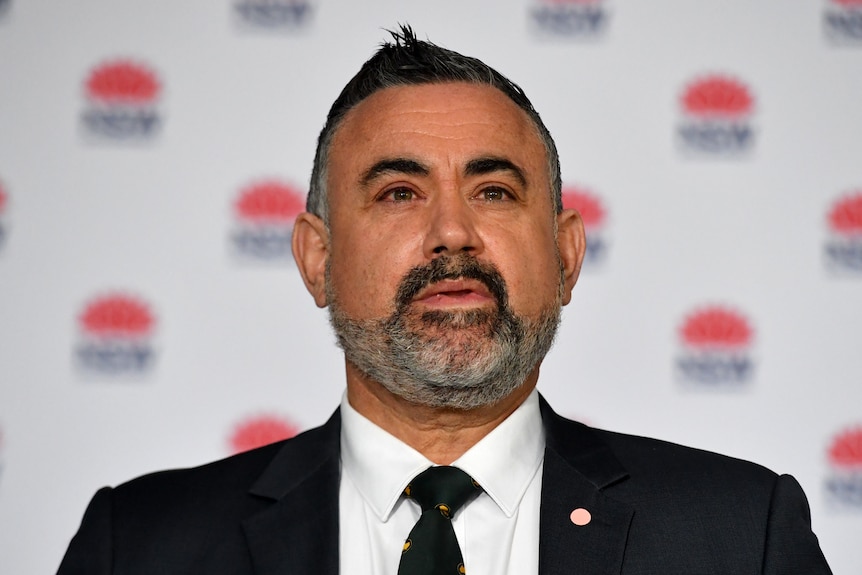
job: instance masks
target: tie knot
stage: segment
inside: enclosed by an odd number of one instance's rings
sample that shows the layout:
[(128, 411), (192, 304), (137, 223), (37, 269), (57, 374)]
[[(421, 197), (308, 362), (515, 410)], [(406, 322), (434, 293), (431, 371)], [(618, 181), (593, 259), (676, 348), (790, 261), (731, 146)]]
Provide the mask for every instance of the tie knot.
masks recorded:
[(443, 516), (450, 518), (475, 494), (482, 489), (467, 473), (458, 468), (449, 466), (438, 466), (428, 468), (414, 478), (404, 491), (405, 495), (417, 501), (423, 512), (433, 508), (438, 508)]

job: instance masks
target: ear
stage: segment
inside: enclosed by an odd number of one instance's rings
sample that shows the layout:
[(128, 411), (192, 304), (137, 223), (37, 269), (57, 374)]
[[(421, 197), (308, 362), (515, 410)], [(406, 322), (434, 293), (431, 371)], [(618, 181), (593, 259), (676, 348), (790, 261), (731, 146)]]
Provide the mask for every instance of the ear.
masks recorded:
[(318, 307), (325, 307), (327, 303), (325, 284), (326, 265), (329, 255), (329, 233), (324, 223), (318, 216), (305, 212), (297, 216), (294, 224), (292, 238), (292, 251), (305, 285)]
[(556, 216), (557, 220), (557, 242), (563, 270), (563, 286), (562, 303), (566, 306), (571, 300), (571, 293), (577, 281), (585, 254), (586, 242), (583, 222), (579, 212), (573, 209), (566, 209)]

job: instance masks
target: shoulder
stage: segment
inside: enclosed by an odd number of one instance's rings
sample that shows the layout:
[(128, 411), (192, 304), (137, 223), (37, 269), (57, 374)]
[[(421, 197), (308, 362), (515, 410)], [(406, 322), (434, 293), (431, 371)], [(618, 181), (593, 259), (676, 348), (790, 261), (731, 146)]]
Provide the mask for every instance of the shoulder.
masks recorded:
[(598, 438), (607, 445), (628, 473), (633, 484), (644, 487), (663, 485), (665, 489), (672, 488), (678, 492), (695, 491), (736, 494), (744, 491), (762, 501), (765, 496), (767, 501), (778, 477), (776, 473), (759, 464), (730, 456), (656, 439), (602, 430), (592, 429)]
[(763, 466), (749, 461), (718, 453), (658, 439), (598, 429), (591, 430), (610, 447), (623, 464), (632, 469), (647, 470), (656, 468), (658, 463), (665, 473), (672, 471), (691, 472), (702, 474), (723, 470), (746, 475), (759, 476), (772, 481), (776, 474)]
[(779, 475), (760, 465), (736, 458), (661, 440), (592, 428), (583, 424), (563, 418), (555, 413), (546, 404), (543, 408), (548, 447), (598, 487), (623, 499), (643, 501), (650, 499), (658, 501), (663, 497), (670, 497), (677, 501), (690, 497), (715, 501), (749, 503), (758, 507), (767, 506)]
[(312, 465), (314, 460), (337, 454), (338, 417), (336, 413), (325, 425), (304, 432), (293, 438), (271, 444), (196, 467), (159, 471), (136, 478), (115, 487), (112, 496), (114, 506), (131, 506), (142, 512), (156, 507), (173, 509), (174, 513), (182, 510), (232, 508), (242, 505), (249, 505), (249, 492), (274, 467), (288, 479), (293, 476), (301, 477), (305, 469)]
[(268, 508), (290, 487), (301, 483), (312, 484), (325, 474), (316, 471), (337, 469), (339, 425), (337, 411), (327, 424), (286, 440), (197, 467), (163, 471), (142, 476), (112, 488), (102, 488), (92, 499), (78, 532), (72, 540), (59, 573), (163, 573), (242, 573), (251, 572), (242, 523)]
[[(676, 570), (660, 567), (662, 571), (693, 572), (696, 565), (708, 564), (723, 566), (715, 572), (741, 572), (762, 567), (770, 572), (830, 573), (810, 524), (810, 512), (806, 496), (797, 481), (790, 475), (779, 475), (762, 465), (725, 455), (650, 438), (587, 428), (591, 434), (611, 452), (625, 473), (618, 481), (605, 487), (604, 494), (629, 506), (635, 512), (630, 527), (630, 556), (647, 564), (657, 555), (656, 549), (676, 549), (686, 566)], [(734, 549), (736, 554), (728, 555), (725, 549)]]
[(172, 495), (179, 500), (185, 500), (190, 492), (196, 492), (198, 497), (210, 493), (220, 495), (237, 490), (244, 492), (265, 469), (276, 455), (290, 439), (285, 441), (271, 444), (199, 466), (158, 471), (135, 478), (119, 485), (114, 488), (114, 497), (128, 496), (134, 499), (146, 497), (148, 493), (154, 493), (163, 498)]
[(619, 482), (624, 483), (648, 484), (652, 483), (690, 485), (721, 483), (732, 487), (741, 482), (749, 486), (753, 483), (772, 486), (778, 475), (763, 466), (733, 457), (657, 439), (599, 429), (560, 416), (542, 399), (541, 406), (548, 447), (556, 452), (572, 466), (586, 470), (586, 474), (594, 483), (605, 486)]

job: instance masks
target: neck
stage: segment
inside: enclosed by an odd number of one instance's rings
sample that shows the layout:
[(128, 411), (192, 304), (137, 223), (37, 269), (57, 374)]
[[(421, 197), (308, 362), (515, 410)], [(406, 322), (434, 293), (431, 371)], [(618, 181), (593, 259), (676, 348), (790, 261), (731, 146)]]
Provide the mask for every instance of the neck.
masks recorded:
[(440, 465), (447, 465), (456, 460), (510, 415), (523, 402), (536, 386), (539, 370), (538, 366), (532, 371), (523, 384), (508, 396), (496, 404), (468, 410), (432, 407), (411, 403), (390, 392), (380, 384), (366, 377), (352, 363), (346, 362), (347, 395), (350, 405), (358, 412), (378, 426), (418, 451), (431, 461)]

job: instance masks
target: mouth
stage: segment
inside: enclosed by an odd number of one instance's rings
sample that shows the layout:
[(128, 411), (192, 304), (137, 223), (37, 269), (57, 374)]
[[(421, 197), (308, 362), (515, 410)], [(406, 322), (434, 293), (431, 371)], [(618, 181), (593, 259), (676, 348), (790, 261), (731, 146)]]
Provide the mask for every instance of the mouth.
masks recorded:
[(496, 304), (496, 298), (482, 281), (474, 279), (461, 278), (452, 280), (446, 279), (434, 283), (420, 290), (412, 300), (413, 303), (437, 309), (455, 307), (478, 307)]

